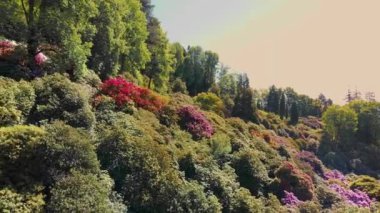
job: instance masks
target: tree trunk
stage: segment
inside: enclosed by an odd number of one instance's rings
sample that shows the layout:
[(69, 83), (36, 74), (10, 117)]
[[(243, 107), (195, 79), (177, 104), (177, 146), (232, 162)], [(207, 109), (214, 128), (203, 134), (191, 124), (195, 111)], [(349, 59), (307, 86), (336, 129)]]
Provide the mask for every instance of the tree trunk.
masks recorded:
[(29, 5), (28, 16), (27, 16), (29, 32), (27, 43), (28, 58), (29, 62), (29, 67), (32, 72), (36, 72), (37, 70), (37, 65), (35, 61), (35, 56), (37, 52), (38, 48), (37, 30), (36, 28), (34, 12), (35, 14), (35, 0), (29, 0)]

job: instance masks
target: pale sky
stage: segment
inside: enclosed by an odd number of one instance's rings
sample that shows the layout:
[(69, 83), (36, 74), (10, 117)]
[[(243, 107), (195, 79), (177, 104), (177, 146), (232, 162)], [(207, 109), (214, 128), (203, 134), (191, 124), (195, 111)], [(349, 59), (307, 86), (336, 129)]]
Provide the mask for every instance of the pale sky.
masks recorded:
[(248, 73), (253, 88), (266, 88), (274, 84), (281, 87), (290, 86), (300, 93), (306, 94), (316, 98), (319, 93), (323, 93), (338, 103), (343, 103), (343, 99), (348, 89), (355, 90), (355, 88), (363, 92), (374, 91), (379, 101), (380, 97), (380, 0), (229, 0), (155, 0), (155, 14), (160, 20), (171, 41), (177, 41), (185, 45), (200, 45), (205, 49), (214, 51), (219, 54), (221, 62), (229, 66), (234, 70)]

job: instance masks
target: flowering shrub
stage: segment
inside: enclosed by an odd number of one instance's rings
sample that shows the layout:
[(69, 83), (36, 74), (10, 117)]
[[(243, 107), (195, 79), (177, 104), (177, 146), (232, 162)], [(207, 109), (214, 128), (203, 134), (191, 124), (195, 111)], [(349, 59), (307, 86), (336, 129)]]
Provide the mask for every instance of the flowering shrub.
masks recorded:
[(360, 207), (370, 207), (372, 202), (368, 195), (365, 193), (361, 191), (356, 189), (354, 190), (347, 189), (337, 184), (334, 184), (330, 185), (330, 189), (331, 189), (338, 193), (348, 204)]
[(211, 124), (204, 115), (193, 106), (185, 106), (178, 110), (178, 114), (180, 117), (181, 126), (191, 133), (195, 138), (199, 139), (203, 137), (210, 138), (214, 132), (214, 130)]
[(1, 40), (0, 43), (0, 57), (4, 57), (8, 56), (13, 52), (16, 45), (14, 42), (7, 40)]
[(343, 182), (347, 181), (346, 180), (345, 176), (339, 171), (337, 170), (330, 170), (332, 171), (325, 172), (324, 176), (326, 180), (338, 180)]
[(281, 200), (283, 204), (288, 206), (291, 207), (297, 206), (303, 202), (297, 198), (294, 194), (295, 193), (289, 192), (285, 190), (284, 192), (285, 194), (284, 198), (281, 199)]
[(314, 196), (314, 187), (313, 182), (310, 176), (301, 171), (297, 166), (290, 162), (286, 161), (285, 161), (280, 168), (276, 171), (276, 175), (280, 180), (280, 187), (284, 190), (289, 191), (287, 192), (292, 192), (300, 199), (304, 201), (307, 200), (311, 200)]
[(161, 109), (164, 105), (164, 100), (157, 94), (145, 88), (136, 85), (132, 83), (127, 81), (121, 77), (117, 77), (115, 78), (111, 78), (107, 80), (101, 85), (100, 90), (100, 94), (112, 97), (113, 98), (117, 106), (122, 107), (132, 102), (139, 107), (155, 112)]
[(306, 151), (302, 151), (297, 154), (297, 158), (304, 162), (308, 163), (313, 169), (316, 173), (323, 176), (324, 172), (323, 169), (323, 165), (321, 161), (316, 157), (314, 153)]
[(47, 60), (48, 59), (46, 55), (45, 55), (41, 52), (34, 56), (35, 62), (36, 64), (42, 66), (40, 65), (44, 64)]

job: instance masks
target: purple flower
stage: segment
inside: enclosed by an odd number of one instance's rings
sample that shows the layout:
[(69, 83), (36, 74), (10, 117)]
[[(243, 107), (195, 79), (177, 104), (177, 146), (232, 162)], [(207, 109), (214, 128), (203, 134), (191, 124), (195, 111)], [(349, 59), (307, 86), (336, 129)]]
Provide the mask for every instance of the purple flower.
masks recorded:
[(281, 199), (282, 203), (285, 205), (290, 206), (292, 207), (297, 206), (303, 202), (299, 200), (294, 194), (295, 193), (289, 192), (285, 190), (284, 192), (285, 194), (284, 198)]
[(345, 201), (348, 204), (360, 207), (370, 207), (372, 202), (368, 195), (366, 193), (359, 190), (353, 190), (347, 189), (337, 184), (334, 184), (330, 185), (330, 189), (331, 189), (338, 193)]
[(194, 106), (185, 106), (178, 111), (178, 113), (181, 118), (181, 125), (188, 131), (196, 138), (201, 138), (203, 137), (210, 138), (214, 132), (214, 130), (211, 124), (201, 112), (197, 110)]
[(330, 170), (332, 171), (325, 172), (324, 176), (326, 180), (339, 180), (343, 182), (347, 181), (346, 180), (345, 176), (339, 171), (337, 170)]

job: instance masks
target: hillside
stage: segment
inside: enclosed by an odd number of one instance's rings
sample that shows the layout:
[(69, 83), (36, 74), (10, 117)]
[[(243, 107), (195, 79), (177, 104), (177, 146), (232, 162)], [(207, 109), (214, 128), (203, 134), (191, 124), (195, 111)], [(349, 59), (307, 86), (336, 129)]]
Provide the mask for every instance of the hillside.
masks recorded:
[(380, 104), (374, 101), (352, 100), (344, 106), (337, 106), (322, 94), (316, 99), (298, 93), (291, 88), (278, 88), (273, 86), (266, 90), (254, 90), (246, 74), (231, 73), (228, 68), (222, 66), (217, 54), (198, 47), (183, 48), (180, 44), (169, 42), (157, 19), (153, 15), (150, 1), (99, 0), (95, 1), (56, 2), (38, 1), (0, 3), (0, 13), (5, 14), (0, 23), (0, 212), (237, 212), (377, 212), (380, 207), (380, 168), (377, 163), (380, 157)]

